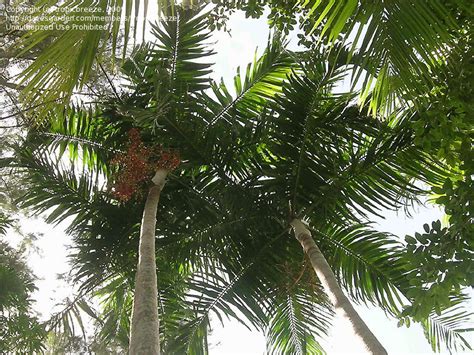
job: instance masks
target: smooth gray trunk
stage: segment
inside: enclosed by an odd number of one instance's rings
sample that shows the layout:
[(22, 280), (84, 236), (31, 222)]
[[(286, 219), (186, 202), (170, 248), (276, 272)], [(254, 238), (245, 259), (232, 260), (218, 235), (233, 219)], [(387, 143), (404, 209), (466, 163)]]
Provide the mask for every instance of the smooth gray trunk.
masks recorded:
[(295, 236), (302, 246), (310, 261), (313, 268), (336, 310), (339, 314), (348, 319), (355, 333), (362, 341), (366, 348), (368, 354), (381, 355), (388, 353), (358, 314), (348, 299), (344, 294), (338, 284), (335, 276), (326, 260), (318, 247), (314, 241), (309, 230), (304, 223), (295, 218), (291, 223), (295, 232)]
[(157, 209), (161, 191), (164, 186), (168, 170), (159, 169), (152, 180), (154, 184), (149, 190), (143, 213), (140, 236), (139, 247), (139, 258), (135, 282), (135, 289), (130, 336), (129, 355), (160, 355), (159, 326), (157, 295), (157, 282), (155, 252), (155, 241), (156, 219)]

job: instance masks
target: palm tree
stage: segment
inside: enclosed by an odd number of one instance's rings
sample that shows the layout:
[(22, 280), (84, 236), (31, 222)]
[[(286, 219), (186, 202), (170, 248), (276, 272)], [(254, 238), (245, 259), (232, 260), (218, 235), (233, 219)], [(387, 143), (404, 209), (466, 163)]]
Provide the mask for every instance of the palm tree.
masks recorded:
[[(183, 161), (177, 172), (169, 175), (169, 180), (160, 197), (167, 208), (161, 209), (156, 231), (166, 237), (158, 239), (159, 258), (174, 260), (169, 269), (160, 259), (157, 280), (166, 284), (158, 289), (165, 336), (165, 350), (173, 346), (190, 353), (204, 349), (209, 313), (236, 315), (232, 307), (239, 309), (253, 326), (266, 329), (270, 348), (287, 353), (322, 351), (313, 334), (322, 335), (327, 329), (332, 310), (319, 282), (300, 261), (298, 246), (286, 237), (293, 218), (309, 218), (311, 229), (340, 282), (355, 300), (377, 304), (393, 315), (400, 315), (399, 295), (408, 295), (405, 263), (400, 252), (402, 245), (386, 234), (374, 232), (360, 221), (367, 212), (377, 213), (380, 205), (394, 208), (400, 205), (400, 197), (409, 198), (422, 191), (410, 182), (413, 175), (428, 182), (443, 180), (445, 172), (412, 146), (406, 116), (394, 116), (385, 122), (371, 118), (348, 104), (353, 97), (332, 95), (331, 88), (337, 80), (338, 69), (327, 67), (324, 60), (306, 63), (304, 55), (287, 53), (279, 41), (271, 43), (261, 58), (235, 79), (236, 96), (232, 96), (224, 84), (212, 86), (206, 78), (209, 65), (193, 60), (211, 54), (201, 43), (207, 39), (205, 17), (183, 12), (178, 22), (170, 22), (154, 29), (160, 44), (156, 47), (144, 44), (123, 66), (132, 90), (90, 112), (71, 108), (57, 114), (44, 128), (31, 131), (17, 164), (29, 171), (29, 180), (36, 188), (29, 190), (23, 201), (41, 212), (54, 207), (47, 220), (54, 222), (69, 216), (75, 216), (69, 231), (75, 233), (78, 252), (75, 256), (78, 279), (84, 281), (84, 289), (93, 288), (104, 275), (111, 284), (130, 277), (130, 264), (134, 261), (140, 214), (136, 212), (143, 200), (132, 200), (120, 206), (98, 183), (113, 176), (110, 159), (125, 146), (125, 134), (133, 125), (143, 128), (143, 142), (171, 147), (180, 151)], [(462, 335), (450, 326), (450, 318), (433, 321), (452, 339), (462, 339)], [(60, 158), (68, 151), (74, 164), (64, 167)], [(183, 295), (170, 295), (168, 287), (177, 287)], [(178, 327), (186, 331), (172, 341)], [(82, 176), (78, 176), (77, 164), (85, 166)], [(109, 269), (120, 270), (119, 275), (103, 272)]]
[[(331, 95), (331, 89), (342, 72), (337, 68), (325, 66), (322, 60), (304, 65), (301, 73), (295, 72), (283, 85), (282, 95), (267, 97), (266, 107), (275, 114), (265, 122), (256, 151), (251, 160), (255, 175), (242, 176), (241, 184), (263, 190), (261, 198), (270, 198), (276, 203), (275, 212), (290, 202), (290, 220), (286, 222), (293, 224), (295, 235), (307, 252), (311, 262), (332, 300), (346, 315), (351, 314), (355, 331), (361, 335), (369, 351), (383, 354), (383, 349), (352, 308), (338, 286), (335, 278), (311, 237), (309, 229), (301, 225), (302, 216), (309, 218), (318, 233), (330, 238), (324, 231), (329, 228), (344, 226), (357, 230), (368, 216), (367, 212), (380, 215), (379, 208), (398, 208), (403, 205), (402, 199), (409, 201), (424, 193), (411, 179), (432, 183), (439, 183), (445, 179), (447, 172), (413, 144), (413, 133), (409, 127), (411, 112), (400, 112), (386, 120), (371, 118), (358, 112), (357, 108), (348, 105), (353, 95)], [(402, 259), (401, 246), (396, 243), (390, 248), (391, 238), (383, 237), (388, 249), (382, 248), (377, 256), (365, 257), (358, 255), (366, 263), (374, 257), (373, 264), (376, 274), (389, 274), (383, 269), (398, 266), (396, 273), (387, 279), (383, 287), (374, 276), (358, 278), (351, 273), (343, 275), (350, 278), (352, 283), (350, 291), (356, 299), (368, 300), (377, 303), (394, 315), (401, 314), (399, 295), (409, 296), (411, 287), (407, 284), (405, 263)], [(374, 252), (378, 236), (362, 231), (370, 237), (365, 247)], [(246, 122), (245, 112), (235, 111), (232, 122)], [(382, 262), (381, 257), (386, 251), (388, 259)], [(361, 293), (354, 291), (354, 287), (366, 290)], [(455, 337), (462, 340), (461, 329)], [(255, 235), (263, 234), (263, 226)], [(206, 97), (206, 103), (212, 102), (211, 97)], [(285, 227), (284, 216), (279, 222)], [(239, 78), (235, 88), (239, 93)], [(255, 116), (251, 119), (260, 121), (261, 117)], [(318, 254), (321, 261), (313, 259)], [(354, 272), (350, 262), (347, 267)], [(277, 211), (273, 218), (279, 219)], [(277, 248), (273, 254), (282, 252)], [(224, 86), (222, 92), (229, 92)], [(355, 233), (355, 240), (361, 236)]]
[[(98, 201), (98, 209), (117, 209), (97, 183), (100, 179), (112, 177), (112, 171), (110, 166), (111, 154), (123, 148), (125, 130), (130, 128), (132, 123), (146, 128), (151, 132), (158, 129), (155, 120), (165, 108), (166, 134), (161, 140), (151, 136), (155, 143), (175, 146), (189, 162), (184, 162), (191, 171), (204, 163), (212, 165), (214, 169), (201, 178), (208, 179), (214, 175), (228, 180), (234, 165), (230, 156), (230, 162), (220, 165), (222, 157), (214, 154), (214, 149), (231, 152), (239, 146), (226, 141), (219, 146), (208, 144), (210, 136), (223, 135), (216, 130), (209, 130), (206, 121), (194, 122), (190, 128), (186, 117), (190, 112), (199, 110), (201, 103), (188, 100), (209, 86), (209, 80), (202, 76), (208, 74), (209, 65), (192, 61), (211, 54), (202, 44), (209, 36), (205, 31), (205, 16), (194, 16), (192, 11), (178, 11), (178, 21), (169, 21), (162, 27), (154, 27), (155, 34), (160, 40), (160, 46), (146, 46), (137, 49), (132, 58), (124, 64), (124, 72), (134, 86), (134, 92), (113, 105), (108, 112), (83, 112), (72, 107), (51, 120), (46, 130), (32, 130), (27, 141), (31, 147), (22, 149), (19, 166), (28, 169), (32, 182), (38, 186), (46, 183), (58, 193), (56, 197), (46, 196), (37, 191), (24, 200), (24, 206), (31, 205), (39, 212), (52, 205), (59, 204), (53, 213), (49, 215), (48, 221), (53, 222), (72, 214), (78, 215), (68, 232), (74, 233), (90, 229), (90, 221), (97, 219), (93, 211), (82, 213), (78, 207), (77, 195), (68, 201), (63, 198), (71, 188), (81, 190), (80, 206), (90, 199)], [(156, 170), (145, 204), (141, 231), (133, 317), (131, 327), (130, 352), (159, 353), (157, 299), (149, 296), (156, 293), (155, 256), (154, 241), (157, 205), (161, 190), (168, 174), (168, 167)], [(264, 59), (259, 62), (245, 86), (256, 86), (248, 95), (250, 101), (252, 93), (265, 90), (266, 85), (277, 85), (290, 69), (288, 55), (283, 55), (280, 45), (269, 49)], [(85, 167), (95, 173), (95, 183), (85, 175), (78, 177), (73, 165), (81, 161)], [(65, 151), (70, 153), (72, 166), (63, 171), (60, 162)], [(184, 185), (187, 178), (197, 179), (194, 173), (179, 182)], [(114, 115), (122, 118), (119, 122), (111, 123)], [(122, 119), (129, 114), (133, 117), (133, 121)], [(89, 283), (83, 289), (87, 289), (95, 284)], [(163, 108), (162, 95), (167, 100)], [(226, 112), (228, 108), (222, 106), (221, 111)], [(51, 162), (48, 156), (57, 157)], [(145, 109), (151, 102), (153, 107)], [(147, 66), (141, 71), (144, 62)], [(99, 148), (107, 146), (106, 151)], [(144, 312), (151, 320), (144, 316)]]

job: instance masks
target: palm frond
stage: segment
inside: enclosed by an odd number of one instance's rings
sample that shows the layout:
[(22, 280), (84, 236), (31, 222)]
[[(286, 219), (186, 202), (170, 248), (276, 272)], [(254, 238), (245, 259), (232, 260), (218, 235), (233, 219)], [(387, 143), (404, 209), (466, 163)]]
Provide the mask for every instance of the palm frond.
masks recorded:
[(100, 299), (100, 311), (101, 325), (98, 334), (98, 338), (102, 344), (106, 344), (115, 341), (126, 348), (128, 348), (130, 327), (130, 318), (132, 310), (132, 306), (133, 296), (130, 283), (127, 279), (119, 276), (114, 278), (102, 286), (94, 293), (96, 297)]
[(393, 107), (395, 100), (405, 97), (406, 92), (418, 94), (426, 91), (432, 83), (432, 71), (439, 66), (440, 59), (456, 44), (451, 31), (457, 27), (452, 16), (440, 0), (430, 1), (374, 2), (366, 1), (359, 2), (352, 0), (323, 2), (314, 0), (302, 0), (299, 5), (308, 11), (307, 20), (311, 25), (309, 33), (317, 31), (320, 38), (333, 43), (342, 35), (349, 39), (351, 34), (355, 39), (349, 54), (349, 59), (355, 54), (355, 63), (353, 78), (354, 84), (363, 76), (362, 102), (367, 100), (371, 85), (374, 84), (370, 105), (373, 112)]
[[(403, 246), (394, 236), (369, 229), (367, 225), (355, 225), (347, 227), (334, 227), (323, 230), (313, 230), (318, 243), (340, 282), (354, 301), (359, 302), (376, 304), (393, 317), (400, 317), (404, 304), (410, 302), (409, 291), (412, 287), (407, 276), (410, 271), (408, 264), (403, 258)], [(453, 298), (450, 308), (444, 310), (440, 316), (434, 312), (421, 322), (428, 340), (434, 351), (439, 351), (444, 344), (449, 350), (470, 349), (470, 345), (462, 335), (473, 330), (461, 327), (472, 322), (472, 313), (468, 312), (461, 303), (463, 299)]]
[(12, 227), (15, 221), (6, 214), (4, 212), (0, 212), (0, 236), (5, 235), (7, 232), (8, 228)]
[(371, 230), (367, 225), (354, 225), (348, 226), (331, 227), (322, 231), (314, 230), (316, 240), (327, 259), (340, 283), (355, 301), (376, 304), (394, 317), (400, 314), (403, 303), (401, 290), (406, 290), (408, 280), (406, 276), (407, 272), (406, 265), (402, 258), (402, 245), (395, 236)]
[[(30, 14), (38, 17), (37, 27), (26, 34), (22, 39), (20, 55), (35, 47), (42, 47), (41, 51), (37, 58), (21, 74), (21, 83), (25, 85), (22, 93), (27, 102), (47, 102), (39, 112), (39, 120), (51, 109), (56, 106), (54, 104), (58, 99), (67, 104), (75, 87), (82, 87), (87, 81), (94, 66), (104, 54), (107, 42), (111, 39), (112, 47), (112, 56), (115, 55), (122, 25), (122, 21), (118, 20), (124, 15), (126, 19), (123, 23), (124, 36), (123, 51), (124, 57), (127, 50), (131, 30), (133, 26), (133, 36), (136, 40), (137, 21), (140, 9), (144, 10), (143, 32), (145, 30), (148, 1), (133, 0), (121, 1), (114, 0), (86, 1), (78, 2), (74, 0), (69, 0), (57, 6), (57, 1), (45, 0), (37, 4), (38, 11)], [(175, 13), (175, 0), (157, 0), (159, 14), (169, 15)], [(57, 32), (55, 27), (64, 24), (59, 20), (64, 13), (70, 18), (69, 27)], [(42, 7), (50, 10), (47, 15)], [(93, 26), (86, 29), (82, 26)]]
[[(434, 352), (440, 352), (445, 345), (450, 351), (461, 351), (472, 350), (471, 346), (466, 339), (464, 335), (474, 332), (473, 321), (473, 313), (468, 310), (461, 304), (454, 304), (453, 306), (445, 310), (439, 315), (434, 313), (427, 319), (421, 322), (425, 335), (431, 346)], [(466, 324), (470, 324), (471, 328), (465, 328)]]
[(79, 107), (71, 106), (61, 110), (56, 110), (47, 123), (37, 128), (31, 129), (27, 138), (29, 144), (39, 150), (44, 149), (55, 155), (58, 160), (62, 160), (64, 153), (72, 163), (84, 166), (89, 171), (93, 171), (106, 177), (110, 177), (111, 170), (109, 162), (120, 150), (126, 140), (126, 133), (131, 124), (125, 120), (116, 120), (106, 112), (101, 112), (96, 108), (83, 109)]
[(177, 11), (176, 16), (176, 21), (165, 21), (158, 24), (152, 25), (153, 30), (152, 32), (158, 41), (157, 47), (151, 50), (150, 57), (154, 59), (158, 59), (166, 62), (166, 67), (169, 72), (170, 84), (170, 90), (174, 95), (174, 99), (178, 100), (183, 99), (178, 96), (188, 93), (194, 93), (209, 88), (210, 82), (208, 75), (212, 72), (210, 63), (202, 62), (203, 58), (207, 61), (214, 52), (208, 49), (205, 41), (210, 38), (210, 33), (207, 26), (207, 13), (195, 16), (191, 13), (183, 11)]
[(79, 175), (73, 166), (67, 167), (58, 160), (51, 156), (51, 152), (46, 151), (34, 152), (24, 149), (19, 152), (19, 161), (14, 165), (27, 173), (25, 180), (25, 186), (30, 186), (21, 199), (21, 206), (33, 208), (35, 213), (38, 214), (48, 211), (48, 215), (45, 220), (49, 223), (58, 223), (70, 216), (75, 216), (70, 226), (75, 226), (86, 224), (94, 212), (92, 205), (94, 200), (100, 197), (101, 191), (105, 191), (100, 186), (96, 184), (96, 178), (83, 171)]
[[(322, 296), (321, 289), (316, 288), (311, 291), (305, 283), (314, 281), (311, 276), (309, 280), (301, 281), (304, 277), (300, 272), (299, 279), (295, 280), (289, 280), (292, 284), (287, 286), (284, 292), (279, 293), (273, 298), (270, 312), (268, 325), (266, 330), (267, 346), (267, 352), (270, 354), (324, 354), (325, 352), (318, 341), (320, 339), (328, 333), (331, 321), (334, 315), (332, 307), (326, 299)], [(303, 273), (305, 273), (305, 266), (303, 266)]]
[(282, 91), (282, 85), (286, 80), (292, 69), (296, 69), (295, 60), (286, 49), (281, 37), (277, 35), (269, 41), (266, 49), (261, 57), (248, 64), (245, 73), (241, 73), (240, 68), (237, 69), (237, 74), (234, 79), (235, 96), (231, 95), (227, 87), (222, 80), (219, 85), (213, 84), (212, 89), (217, 101), (207, 94), (203, 93), (202, 99), (208, 112), (202, 116), (212, 125), (222, 121), (232, 125), (236, 123), (246, 125), (246, 118), (258, 116), (267, 101), (272, 100)]
[(62, 334), (68, 337), (73, 337), (80, 334), (85, 341), (87, 338), (87, 333), (85, 319), (84, 317), (90, 318), (100, 322), (100, 320), (95, 309), (91, 306), (90, 301), (85, 296), (80, 294), (73, 299), (66, 299), (62, 304), (62, 309), (51, 316), (46, 323), (46, 327), (49, 332), (53, 332), (58, 334)]
[(381, 208), (398, 209), (404, 205), (404, 200), (411, 201), (424, 192), (416, 183), (440, 183), (449, 173), (444, 166), (422, 151), (414, 145), (414, 134), (409, 124), (412, 114), (408, 112), (398, 113), (384, 121), (368, 116), (366, 109), (361, 111), (350, 103), (354, 96), (350, 94), (331, 94), (331, 88), (339, 80), (341, 71), (336, 69), (331, 70), (323, 64), (319, 67), (305, 66), (303, 73), (291, 76), (283, 89), (283, 94), (271, 107), (276, 111), (265, 127), (268, 132), (260, 149), (264, 174), (268, 177), (262, 184), (271, 190), (277, 189), (290, 200), (295, 211), (309, 215), (316, 208), (328, 218), (357, 220), (361, 216), (366, 218), (368, 212), (379, 216)]

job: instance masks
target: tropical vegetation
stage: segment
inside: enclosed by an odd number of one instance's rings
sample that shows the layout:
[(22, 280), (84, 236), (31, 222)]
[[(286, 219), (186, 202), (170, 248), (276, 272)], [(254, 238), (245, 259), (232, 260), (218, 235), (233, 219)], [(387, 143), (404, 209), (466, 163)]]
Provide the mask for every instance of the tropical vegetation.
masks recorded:
[[(370, 353), (384, 354), (383, 339), (377, 340), (351, 306), (351, 302), (375, 305), (404, 324), (420, 321), (433, 348), (471, 349), (464, 336), (469, 318), (463, 286), (471, 286), (472, 227), (470, 142), (472, 105), (460, 86), (473, 71), (455, 70), (452, 63), (469, 62), (470, 40), (459, 38), (468, 24), (461, 10), (434, 2), (298, 2), (270, 1), (270, 21), (277, 30), (262, 55), (234, 77), (234, 88), (209, 80), (213, 52), (207, 42), (214, 27), (222, 27), (222, 14), (241, 8), (250, 16), (261, 16), (263, 5), (223, 2), (210, 9), (192, 6), (160, 8), (174, 17), (151, 26), (156, 43), (144, 43), (127, 52), (130, 24), (125, 22), (123, 61), (116, 57), (122, 80), (113, 82), (100, 64), (103, 33), (66, 31), (60, 35), (37, 30), (24, 38), (23, 54), (43, 41), (52, 41), (23, 73), (21, 105), (45, 104), (27, 120), (24, 137), (18, 136), (2, 160), (2, 169), (12, 169), (26, 191), (18, 201), (20, 206), (45, 216), (47, 223), (70, 222), (66, 232), (73, 236), (72, 275), (79, 289), (76, 298), (42, 327), (42, 336), (49, 332), (52, 342), (61, 342), (62, 337), (74, 339), (74, 323), (84, 331), (81, 314), (89, 316), (97, 327), (93, 346), (128, 348), (134, 353), (198, 354), (209, 352), (207, 339), (211, 317), (231, 317), (266, 333), (268, 353), (324, 353), (320, 341), (329, 330), (334, 310), (345, 312)], [(433, 193), (451, 216), (447, 228), (436, 222), (414, 237), (407, 236), (405, 242), (386, 231), (377, 231), (370, 221), (387, 209), (399, 210)], [(112, 88), (89, 106), (70, 99), (75, 88), (86, 84), (96, 62)], [(284, 34), (297, 24), (299, 19), (301, 51), (288, 51)], [(336, 94), (335, 87), (353, 70), (353, 83), (362, 83), (362, 90)], [(142, 330), (136, 304), (147, 304), (143, 314), (150, 315), (150, 335)], [(111, 40), (114, 53), (120, 29), (113, 25)], [(100, 2), (103, 13), (122, 3)], [(148, 270), (148, 281), (142, 282), (140, 270)], [(452, 81), (444, 80), (448, 72), (457, 74)], [(354, 46), (346, 45), (352, 32)], [(128, 2), (124, 10), (129, 13), (133, 6)], [(77, 45), (65, 47), (73, 39)]]

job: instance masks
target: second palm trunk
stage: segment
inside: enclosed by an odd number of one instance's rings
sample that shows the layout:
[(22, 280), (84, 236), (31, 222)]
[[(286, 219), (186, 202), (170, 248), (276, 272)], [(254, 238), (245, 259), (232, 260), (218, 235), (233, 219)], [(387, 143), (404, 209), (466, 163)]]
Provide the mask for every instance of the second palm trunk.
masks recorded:
[(323, 255), (311, 236), (311, 232), (301, 220), (295, 219), (290, 223), (294, 230), (295, 236), (302, 246), (310, 261), (313, 268), (336, 310), (340, 314), (348, 319), (355, 333), (363, 342), (369, 354), (380, 355), (387, 354), (385, 349), (358, 314), (348, 299), (344, 294), (338, 284), (335, 276)]

